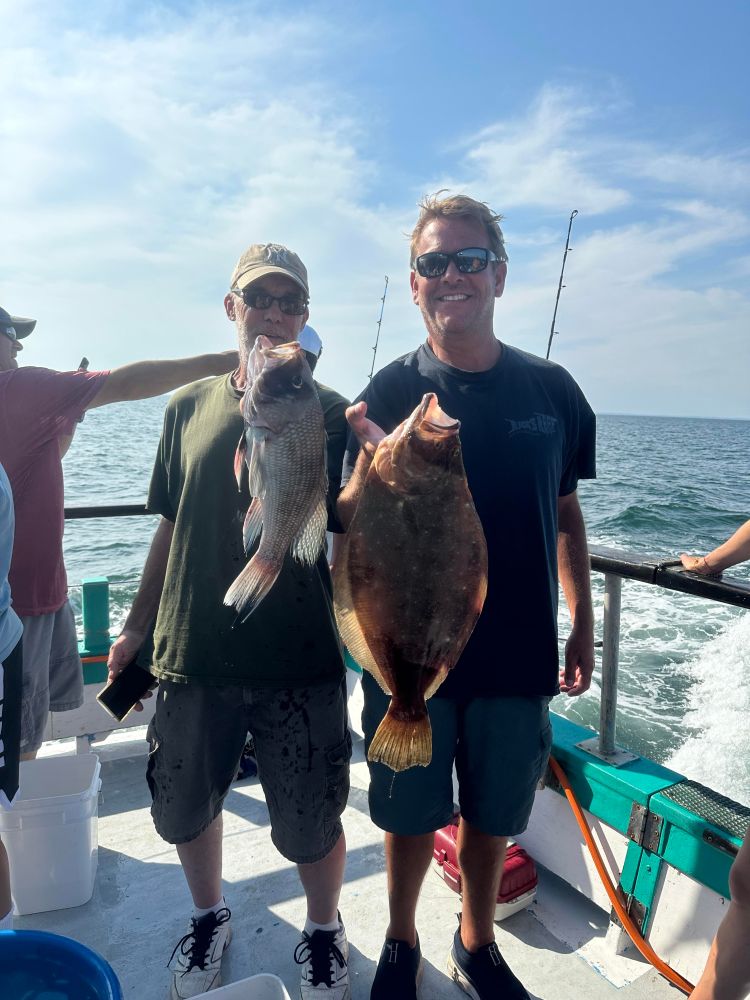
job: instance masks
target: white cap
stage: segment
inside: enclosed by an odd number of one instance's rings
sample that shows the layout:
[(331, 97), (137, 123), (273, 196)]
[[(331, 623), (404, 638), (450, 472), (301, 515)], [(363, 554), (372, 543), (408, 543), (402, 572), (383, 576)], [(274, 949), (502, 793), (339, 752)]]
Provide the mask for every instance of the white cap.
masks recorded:
[(302, 349), (312, 354), (317, 358), (320, 354), (322, 349), (322, 342), (319, 336), (315, 330), (311, 325), (306, 324), (301, 331), (298, 337), (298, 341)]

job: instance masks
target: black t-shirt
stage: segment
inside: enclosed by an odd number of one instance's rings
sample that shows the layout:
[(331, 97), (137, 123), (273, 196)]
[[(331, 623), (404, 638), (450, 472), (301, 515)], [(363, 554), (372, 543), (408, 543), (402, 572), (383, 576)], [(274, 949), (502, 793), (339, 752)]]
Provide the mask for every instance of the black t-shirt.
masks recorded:
[[(461, 421), (460, 436), (467, 479), (488, 545), (488, 591), (483, 612), (459, 661), (435, 696), (459, 698), (504, 695), (550, 695), (557, 694), (559, 661), (557, 635), (558, 580), (557, 575), (557, 499), (574, 491), (580, 478), (595, 478), (595, 415), (571, 375), (558, 365), (504, 344), (498, 364), (486, 372), (465, 372), (439, 361), (426, 343), (380, 370), (359, 398), (368, 402), (367, 416), (389, 433), (411, 413), (426, 392), (436, 392), (442, 410)], [(344, 462), (343, 481), (350, 477), (360, 446), (350, 433)]]

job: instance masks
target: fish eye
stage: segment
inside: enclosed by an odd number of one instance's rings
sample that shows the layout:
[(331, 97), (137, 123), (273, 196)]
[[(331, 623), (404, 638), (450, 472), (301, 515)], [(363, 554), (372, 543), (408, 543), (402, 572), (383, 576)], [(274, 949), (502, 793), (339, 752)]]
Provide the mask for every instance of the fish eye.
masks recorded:
[(301, 376), (298, 375), (293, 377), (291, 381), (293, 386), (296, 388), (301, 388), (303, 384), (303, 380)]

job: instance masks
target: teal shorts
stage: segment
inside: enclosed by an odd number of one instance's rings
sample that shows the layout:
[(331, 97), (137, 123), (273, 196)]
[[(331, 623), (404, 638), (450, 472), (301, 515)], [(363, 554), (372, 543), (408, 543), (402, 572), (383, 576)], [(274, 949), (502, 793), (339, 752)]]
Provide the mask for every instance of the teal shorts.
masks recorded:
[[(431, 763), (426, 767), (417, 766), (398, 773), (380, 763), (368, 762), (370, 777), (369, 804), (372, 821), (383, 830), (400, 835), (419, 835), (436, 831), (449, 823), (454, 813), (453, 765), (458, 776), (458, 803), (461, 814), (472, 826), (489, 835), (511, 837), (521, 833), (527, 826), (538, 782), (546, 767), (552, 740), (548, 697), (509, 697), (479, 698), (463, 702), (437, 696), (427, 702), (431, 722), (433, 749)], [(391, 700), (366, 671), (363, 676), (364, 708), (362, 718), (366, 750)]]

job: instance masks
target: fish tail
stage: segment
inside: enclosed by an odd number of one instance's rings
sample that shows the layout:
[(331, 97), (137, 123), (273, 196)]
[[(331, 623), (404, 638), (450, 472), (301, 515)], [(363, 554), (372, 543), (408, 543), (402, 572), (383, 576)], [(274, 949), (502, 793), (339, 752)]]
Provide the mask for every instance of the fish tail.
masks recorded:
[(224, 598), (224, 604), (228, 606), (234, 606), (243, 622), (253, 612), (268, 593), (278, 577), (281, 567), (280, 563), (260, 556), (257, 552), (231, 585)]
[(367, 754), (368, 760), (381, 762), (393, 770), (399, 772), (414, 766), (426, 766), (430, 763), (432, 755), (432, 739), (430, 719), (427, 713), (415, 719), (404, 719), (393, 716), (390, 705), (388, 711), (376, 731)]

